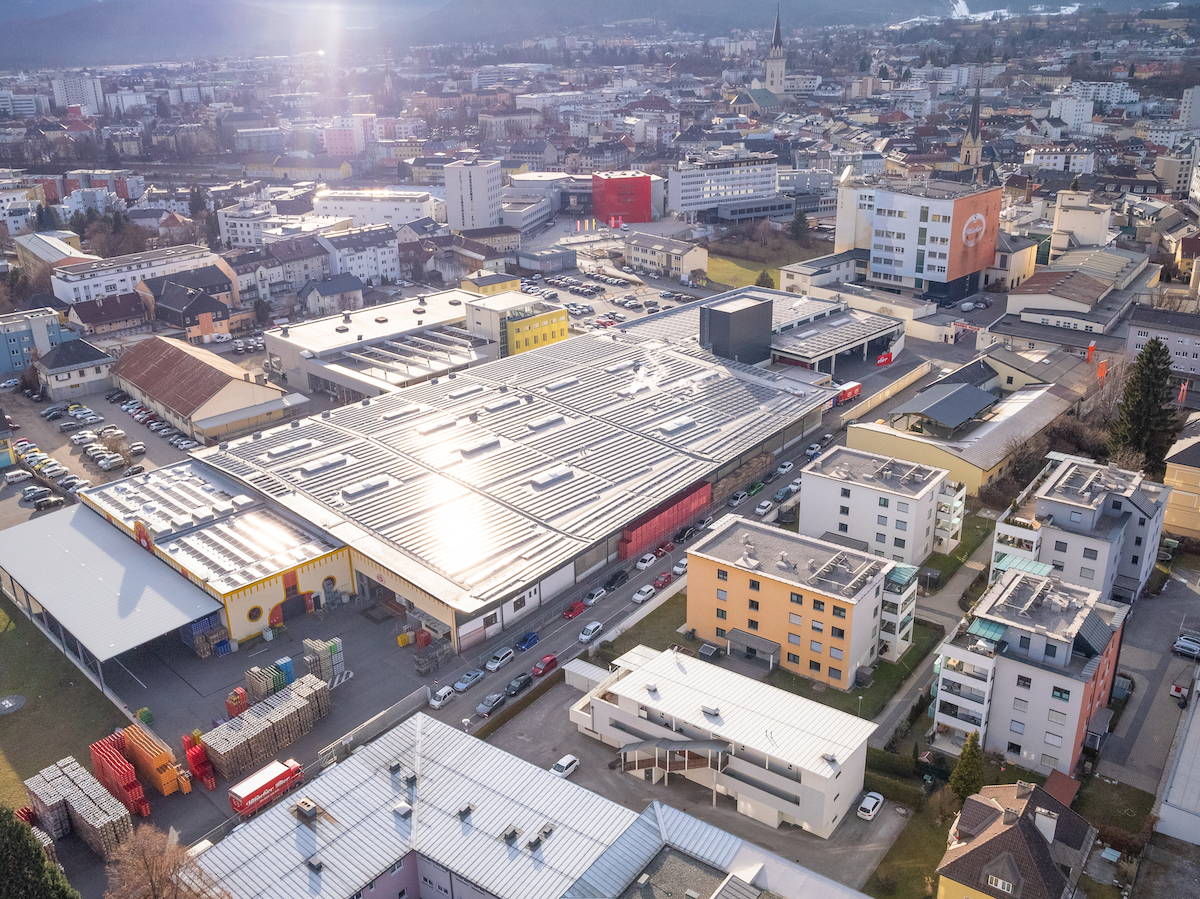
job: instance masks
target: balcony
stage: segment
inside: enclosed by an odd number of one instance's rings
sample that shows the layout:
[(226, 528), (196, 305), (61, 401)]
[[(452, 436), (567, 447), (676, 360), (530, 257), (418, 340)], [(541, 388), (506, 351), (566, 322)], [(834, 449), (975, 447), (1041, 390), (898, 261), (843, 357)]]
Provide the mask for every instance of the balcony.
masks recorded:
[(943, 700), (939, 700), (938, 711), (938, 715), (943, 717), (950, 718), (972, 725), (977, 728), (982, 727), (983, 721), (982, 716), (969, 710), (959, 708), (956, 704)]
[(961, 660), (946, 659), (942, 666), (942, 672), (950, 672), (987, 683), (990, 679), (990, 673), (986, 670), (966, 663)]
[(940, 692), (947, 696), (951, 696), (982, 705), (987, 705), (987, 695), (980, 691), (964, 685), (954, 680), (943, 678), (940, 687)]
[(882, 604), (882, 612), (887, 615), (897, 615), (899, 611), (899, 606), (897, 603), (884, 600)]

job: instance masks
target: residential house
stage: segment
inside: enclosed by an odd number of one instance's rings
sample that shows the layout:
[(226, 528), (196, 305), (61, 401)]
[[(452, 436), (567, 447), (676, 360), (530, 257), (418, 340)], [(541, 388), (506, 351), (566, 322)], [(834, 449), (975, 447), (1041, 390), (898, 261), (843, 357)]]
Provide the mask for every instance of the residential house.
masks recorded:
[(316, 316), (324, 316), (363, 308), (363, 283), (353, 274), (340, 274), (326, 280), (310, 282), (302, 287), (298, 293), (300, 299), (306, 306), (310, 314)]
[(135, 291), (108, 297), (101, 297), (69, 305), (68, 319), (70, 323), (82, 329), (85, 335), (104, 334), (139, 327), (146, 322), (146, 311), (142, 296)]
[(652, 271), (679, 281), (691, 281), (707, 277), (708, 251), (703, 247), (674, 239), (634, 232), (625, 236), (625, 264)]
[(59, 401), (101, 392), (110, 389), (112, 385), (110, 370), (116, 360), (82, 338), (64, 342), (55, 347), (34, 362), (34, 367), (52, 400)]
[(353, 274), (366, 284), (377, 285), (383, 283), (395, 283), (399, 276), (399, 270), (396, 232), (388, 225), (375, 225), (351, 230), (336, 234), (318, 236), (316, 240), (327, 251), (329, 258), (329, 274), (336, 275), (346, 273)]
[(213, 342), (216, 334), (230, 334), (230, 310), (228, 306), (203, 290), (168, 281), (149, 306), (149, 313), (152, 319), (181, 329), (186, 333), (188, 341), (194, 344), (207, 344)]

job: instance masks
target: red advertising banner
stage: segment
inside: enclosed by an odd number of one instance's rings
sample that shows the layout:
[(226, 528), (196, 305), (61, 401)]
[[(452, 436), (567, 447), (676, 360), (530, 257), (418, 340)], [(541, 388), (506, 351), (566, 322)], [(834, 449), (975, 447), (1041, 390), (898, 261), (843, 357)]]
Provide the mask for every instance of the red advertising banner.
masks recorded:
[(892, 353), (888, 352), (877, 356), (877, 366), (881, 366), (891, 364), (893, 360)]
[(948, 282), (972, 273), (981, 271), (995, 262), (995, 248), (998, 231), (1002, 189), (998, 188), (954, 200), (946, 278)]

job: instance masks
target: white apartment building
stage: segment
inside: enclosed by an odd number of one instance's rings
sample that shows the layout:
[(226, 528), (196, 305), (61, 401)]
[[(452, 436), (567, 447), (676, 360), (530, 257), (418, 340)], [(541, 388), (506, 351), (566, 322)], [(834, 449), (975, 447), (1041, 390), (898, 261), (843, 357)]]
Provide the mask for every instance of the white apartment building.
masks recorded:
[(236, 204), (217, 210), (217, 216), (220, 236), (223, 243), (232, 248), (259, 248), (272, 241), (298, 236), (313, 236), (347, 230), (355, 226), (354, 218), (347, 214), (321, 214), (317, 211), (296, 215), (277, 214), (275, 205), (268, 201), (257, 201), (252, 198), (243, 198)]
[(1066, 95), (1111, 105), (1125, 103), (1136, 103), (1140, 98), (1140, 93), (1130, 88), (1127, 82), (1073, 82), (1063, 91)]
[(1069, 131), (1074, 134), (1082, 131), (1084, 125), (1091, 122), (1094, 108), (1094, 103), (1091, 98), (1063, 96), (1052, 99), (1050, 107), (1050, 117), (1058, 118), (1065, 122)]
[(129, 292), (144, 280), (224, 263), (217, 254), (200, 245), (184, 245), (58, 267), (52, 277), (52, 290), (57, 298), (69, 303)]
[(354, 227), (362, 227), (370, 225), (388, 225), (393, 227), (424, 218), (444, 220), (444, 203), (427, 191), (389, 189), (342, 190), (324, 190), (317, 193), (313, 203), (313, 211), (320, 215), (352, 218)]
[(399, 269), (398, 243), (396, 232), (389, 226), (379, 225), (355, 229), (335, 234), (318, 236), (316, 241), (329, 252), (329, 270), (331, 277), (347, 273), (357, 276), (364, 284), (378, 285), (387, 282), (397, 282)]
[(1179, 124), (1186, 128), (1200, 128), (1200, 87), (1187, 88), (1183, 93), (1180, 111)]
[(965, 619), (940, 648), (935, 668), (933, 749), (957, 756), (970, 732), (979, 731), (983, 750), (1001, 752), (1011, 763), (1046, 774), (1054, 770), (1072, 774), (1084, 747), (1101, 749), (1113, 714), (1107, 707), (1118, 664), (1122, 630), (1129, 606), (1102, 602), (1098, 591), (1025, 572), (1009, 571), (982, 598), (969, 625)]
[(673, 650), (657, 652), (641, 645), (615, 662), (615, 670), (570, 708), (569, 717), (581, 732), (620, 749), (623, 770), (635, 777), (657, 783), (680, 777), (735, 800), (738, 812), (772, 827), (789, 824), (827, 839), (847, 814), (852, 814), (863, 784), (867, 742), (876, 724)]
[(1071, 148), (1045, 147), (1031, 148), (1025, 152), (1024, 161), (1026, 165), (1035, 165), (1040, 168), (1081, 173), (1093, 173), (1095, 169), (1095, 152), (1090, 150)]
[(68, 105), (82, 105), (84, 115), (103, 115), (105, 111), (105, 101), (101, 79), (82, 73), (74, 73), (51, 79), (55, 107), (62, 112)]
[(690, 154), (686, 161), (669, 170), (667, 180), (667, 205), (670, 213), (692, 213), (714, 210), (720, 205), (757, 199), (769, 199), (777, 196), (777, 167), (774, 156), (740, 150), (729, 150), (703, 154)]
[(49, 113), (48, 104), (43, 96), (36, 94), (22, 94), (7, 90), (0, 90), (0, 112), (22, 119)]
[(804, 468), (799, 520), (800, 533), (829, 540), (854, 540), (863, 551), (911, 565), (920, 566), (932, 552), (948, 554), (960, 544), (965, 508), (966, 486), (950, 480), (948, 470), (837, 445)]
[(497, 227), (501, 224), (502, 206), (501, 162), (497, 160), (457, 160), (443, 166), (446, 195), (446, 221), (451, 229), (460, 231), (481, 228)]
[(1099, 597), (1131, 603), (1139, 597), (1155, 564), (1170, 487), (1149, 481), (1142, 472), (1132, 472), (1079, 457), (1052, 460), (1034, 481), (1035, 491), (1020, 504), (1017, 512), (1010, 512), (997, 521), (993, 542), (993, 560), (998, 561), (1004, 556), (1048, 564), (1056, 579), (1098, 591)]

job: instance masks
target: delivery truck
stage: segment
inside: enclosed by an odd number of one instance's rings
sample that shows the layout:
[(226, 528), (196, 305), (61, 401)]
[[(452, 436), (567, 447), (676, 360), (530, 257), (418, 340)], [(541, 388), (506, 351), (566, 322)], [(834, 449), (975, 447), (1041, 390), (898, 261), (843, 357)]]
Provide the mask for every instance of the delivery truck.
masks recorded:
[(232, 810), (244, 818), (248, 818), (275, 801), (303, 782), (303, 769), (293, 758), (284, 763), (274, 761), (228, 790)]

